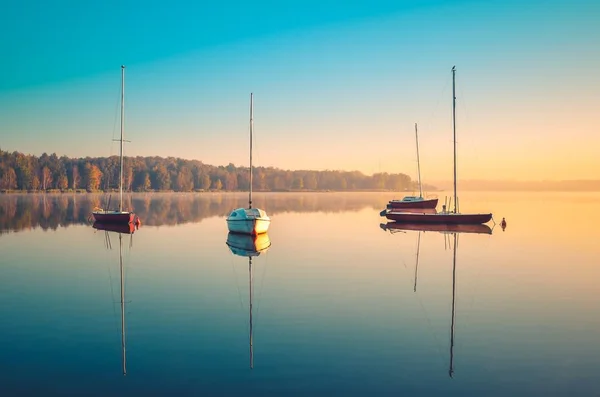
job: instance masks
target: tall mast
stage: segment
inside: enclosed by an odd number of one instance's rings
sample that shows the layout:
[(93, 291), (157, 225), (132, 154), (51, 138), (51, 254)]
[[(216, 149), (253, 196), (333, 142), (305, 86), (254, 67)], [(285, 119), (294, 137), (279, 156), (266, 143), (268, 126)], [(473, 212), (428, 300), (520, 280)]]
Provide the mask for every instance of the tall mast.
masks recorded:
[(122, 325), (121, 329), (122, 349), (122, 359), (123, 375), (126, 376), (126, 358), (125, 335), (125, 302), (124, 279), (124, 271), (122, 257), (122, 236), (119, 232), (119, 252), (120, 262), (121, 294), (121, 319)]
[(252, 262), (252, 258), (253, 257), (249, 256), (249, 311), (250, 313), (249, 322), (250, 338), (249, 336), (250, 354), (250, 368), (253, 369), (253, 345), (252, 312), (253, 287), (253, 281)]
[(417, 123), (415, 123), (415, 127), (416, 147), (417, 153), (418, 173), (418, 177), (419, 187), (420, 197), (422, 198), (423, 196), (422, 191), (421, 176), (420, 172), (420, 168), (419, 151), (418, 140)]
[(252, 173), (252, 158), (253, 126), (253, 93), (251, 93), (250, 100), (250, 176), (249, 183), (250, 181), (249, 196), (249, 208), (252, 208), (252, 180), (253, 182)]
[(121, 95), (121, 110), (120, 143), (120, 168), (119, 191), (119, 212), (122, 212), (123, 192), (122, 188), (123, 182), (123, 146), (124, 140), (123, 142), (124, 134), (124, 91), (125, 87), (124, 83), (125, 73), (125, 67), (123, 64), (121, 67), (122, 74)]
[(457, 179), (456, 150), (456, 105), (455, 82), (455, 74), (456, 70), (454, 65), (452, 69), (453, 86), (452, 90), (453, 100), (452, 116), (453, 124), (453, 135), (454, 157), (454, 213), (457, 213)]
[(451, 329), (450, 352), (449, 376), (453, 377), (454, 370), (453, 365), (453, 352), (454, 342), (455, 320), (455, 307), (456, 273), (456, 256), (457, 240), (457, 236), (455, 232), (454, 234), (453, 260), (452, 290), (452, 298), (451, 321)]

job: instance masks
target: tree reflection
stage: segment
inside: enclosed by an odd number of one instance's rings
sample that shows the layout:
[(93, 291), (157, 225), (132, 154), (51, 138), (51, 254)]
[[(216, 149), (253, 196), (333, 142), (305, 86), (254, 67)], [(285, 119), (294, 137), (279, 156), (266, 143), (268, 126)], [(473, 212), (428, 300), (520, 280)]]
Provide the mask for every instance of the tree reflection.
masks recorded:
[[(90, 215), (94, 207), (106, 204), (109, 196), (101, 194), (0, 194), (0, 233), (40, 227), (44, 230), (55, 230), (60, 226), (66, 227), (71, 224), (84, 224), (89, 222)], [(245, 193), (134, 193), (125, 197), (129, 208), (135, 211), (145, 225), (156, 226), (199, 222), (207, 218), (226, 215), (231, 209), (245, 205), (247, 198)], [(365, 208), (380, 209), (389, 199), (388, 195), (376, 193), (264, 193), (258, 195), (255, 200), (257, 204), (268, 209), (270, 213), (309, 212), (322, 212), (329, 213), (349, 211), (358, 211)]]

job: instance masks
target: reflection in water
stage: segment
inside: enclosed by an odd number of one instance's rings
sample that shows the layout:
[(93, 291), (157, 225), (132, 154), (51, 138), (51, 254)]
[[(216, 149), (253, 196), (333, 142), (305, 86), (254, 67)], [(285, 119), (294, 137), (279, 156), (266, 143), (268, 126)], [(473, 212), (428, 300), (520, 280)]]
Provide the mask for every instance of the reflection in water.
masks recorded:
[[(38, 227), (44, 230), (55, 230), (60, 226), (64, 227), (73, 224), (86, 224), (91, 222), (90, 214), (95, 207), (100, 206), (105, 196), (101, 194), (66, 194), (0, 194), (0, 234), (7, 231), (16, 231)], [(244, 206), (245, 198), (242, 193), (134, 193), (124, 197), (124, 206), (135, 212), (148, 226), (174, 225), (188, 223), (197, 223), (210, 217), (225, 216), (230, 213), (230, 209)], [(271, 214), (290, 212), (316, 212), (337, 213), (347, 211), (358, 211), (365, 208), (379, 209), (390, 196), (370, 193), (259, 193), (252, 200)]]
[(93, 227), (98, 230), (104, 230), (105, 234), (105, 242), (107, 249), (112, 249), (112, 246), (110, 238), (110, 233), (117, 233), (119, 241), (119, 260), (120, 282), (120, 295), (121, 317), (121, 336), (122, 358), (122, 367), (123, 375), (127, 376), (126, 363), (126, 348), (125, 325), (125, 296), (124, 275), (123, 256), (122, 251), (123, 241), (122, 243), (123, 234), (130, 234), (130, 249), (132, 245), (132, 235), (135, 230), (133, 224), (126, 225), (110, 224), (104, 224), (95, 222)]
[(233, 254), (240, 256), (247, 256), (249, 264), (249, 338), (250, 360), (250, 368), (253, 369), (253, 335), (252, 320), (253, 288), (253, 278), (252, 257), (257, 256), (267, 251), (271, 245), (270, 239), (267, 233), (253, 236), (229, 232), (226, 243)]
[(102, 223), (95, 221), (92, 227), (99, 230), (103, 230), (107, 232), (107, 237), (109, 231), (114, 232), (121, 234), (132, 234), (140, 227), (133, 223), (123, 224)]
[(465, 233), (488, 234), (492, 234), (492, 230), (488, 225), (482, 224), (423, 224), (401, 223), (393, 222), (393, 221), (386, 224), (380, 224), (381, 228), (386, 231), (390, 231), (390, 233), (410, 231), (427, 231), (447, 233)]
[[(453, 256), (452, 279), (452, 295), (450, 341), (449, 376), (453, 379), (454, 371), (454, 350), (455, 328), (456, 296), (456, 254), (458, 243), (458, 235), (461, 233), (484, 234), (492, 234), (492, 230), (486, 225), (481, 224), (475, 225), (454, 225), (432, 224), (411, 224), (403, 223), (389, 222), (386, 224), (380, 224), (381, 229), (393, 233), (411, 231), (418, 231), (417, 248), (415, 270), (414, 292), (416, 292), (417, 282), (417, 274), (420, 246), (421, 232), (439, 232), (444, 234), (445, 246), (452, 246)], [(453, 242), (451, 245), (446, 239), (446, 237), (450, 238), (451, 234), (453, 238)]]

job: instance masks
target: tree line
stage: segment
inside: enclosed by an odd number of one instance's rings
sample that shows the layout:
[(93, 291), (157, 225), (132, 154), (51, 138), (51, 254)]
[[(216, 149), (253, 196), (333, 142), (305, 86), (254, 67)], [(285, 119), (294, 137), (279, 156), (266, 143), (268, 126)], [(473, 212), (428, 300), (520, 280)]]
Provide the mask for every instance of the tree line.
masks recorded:
[[(0, 191), (83, 191), (92, 192), (119, 189), (119, 156), (74, 158), (45, 153), (38, 157), (18, 152), (8, 152), (0, 150)], [(139, 157), (124, 157), (123, 178), (123, 190), (132, 192), (173, 191), (181, 192), (202, 191), (247, 191), (249, 187), (249, 167), (238, 167), (231, 163), (226, 166), (209, 165), (197, 160), (188, 160), (171, 157)], [(402, 173), (378, 173), (368, 176), (358, 171), (336, 171), (284, 170), (272, 167), (253, 167), (253, 189), (260, 191), (317, 191), (330, 190), (341, 191), (364, 190), (389, 190), (398, 191), (414, 189), (414, 183), (409, 176)]]

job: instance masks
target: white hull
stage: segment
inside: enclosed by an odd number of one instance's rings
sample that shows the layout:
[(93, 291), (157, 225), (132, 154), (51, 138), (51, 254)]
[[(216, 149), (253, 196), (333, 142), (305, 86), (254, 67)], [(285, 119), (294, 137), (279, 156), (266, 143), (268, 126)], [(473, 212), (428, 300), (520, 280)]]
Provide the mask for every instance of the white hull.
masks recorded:
[(230, 232), (252, 235), (262, 234), (267, 232), (270, 224), (270, 219), (264, 211), (257, 209), (245, 209), (241, 208), (233, 211), (227, 219), (228, 228)]

